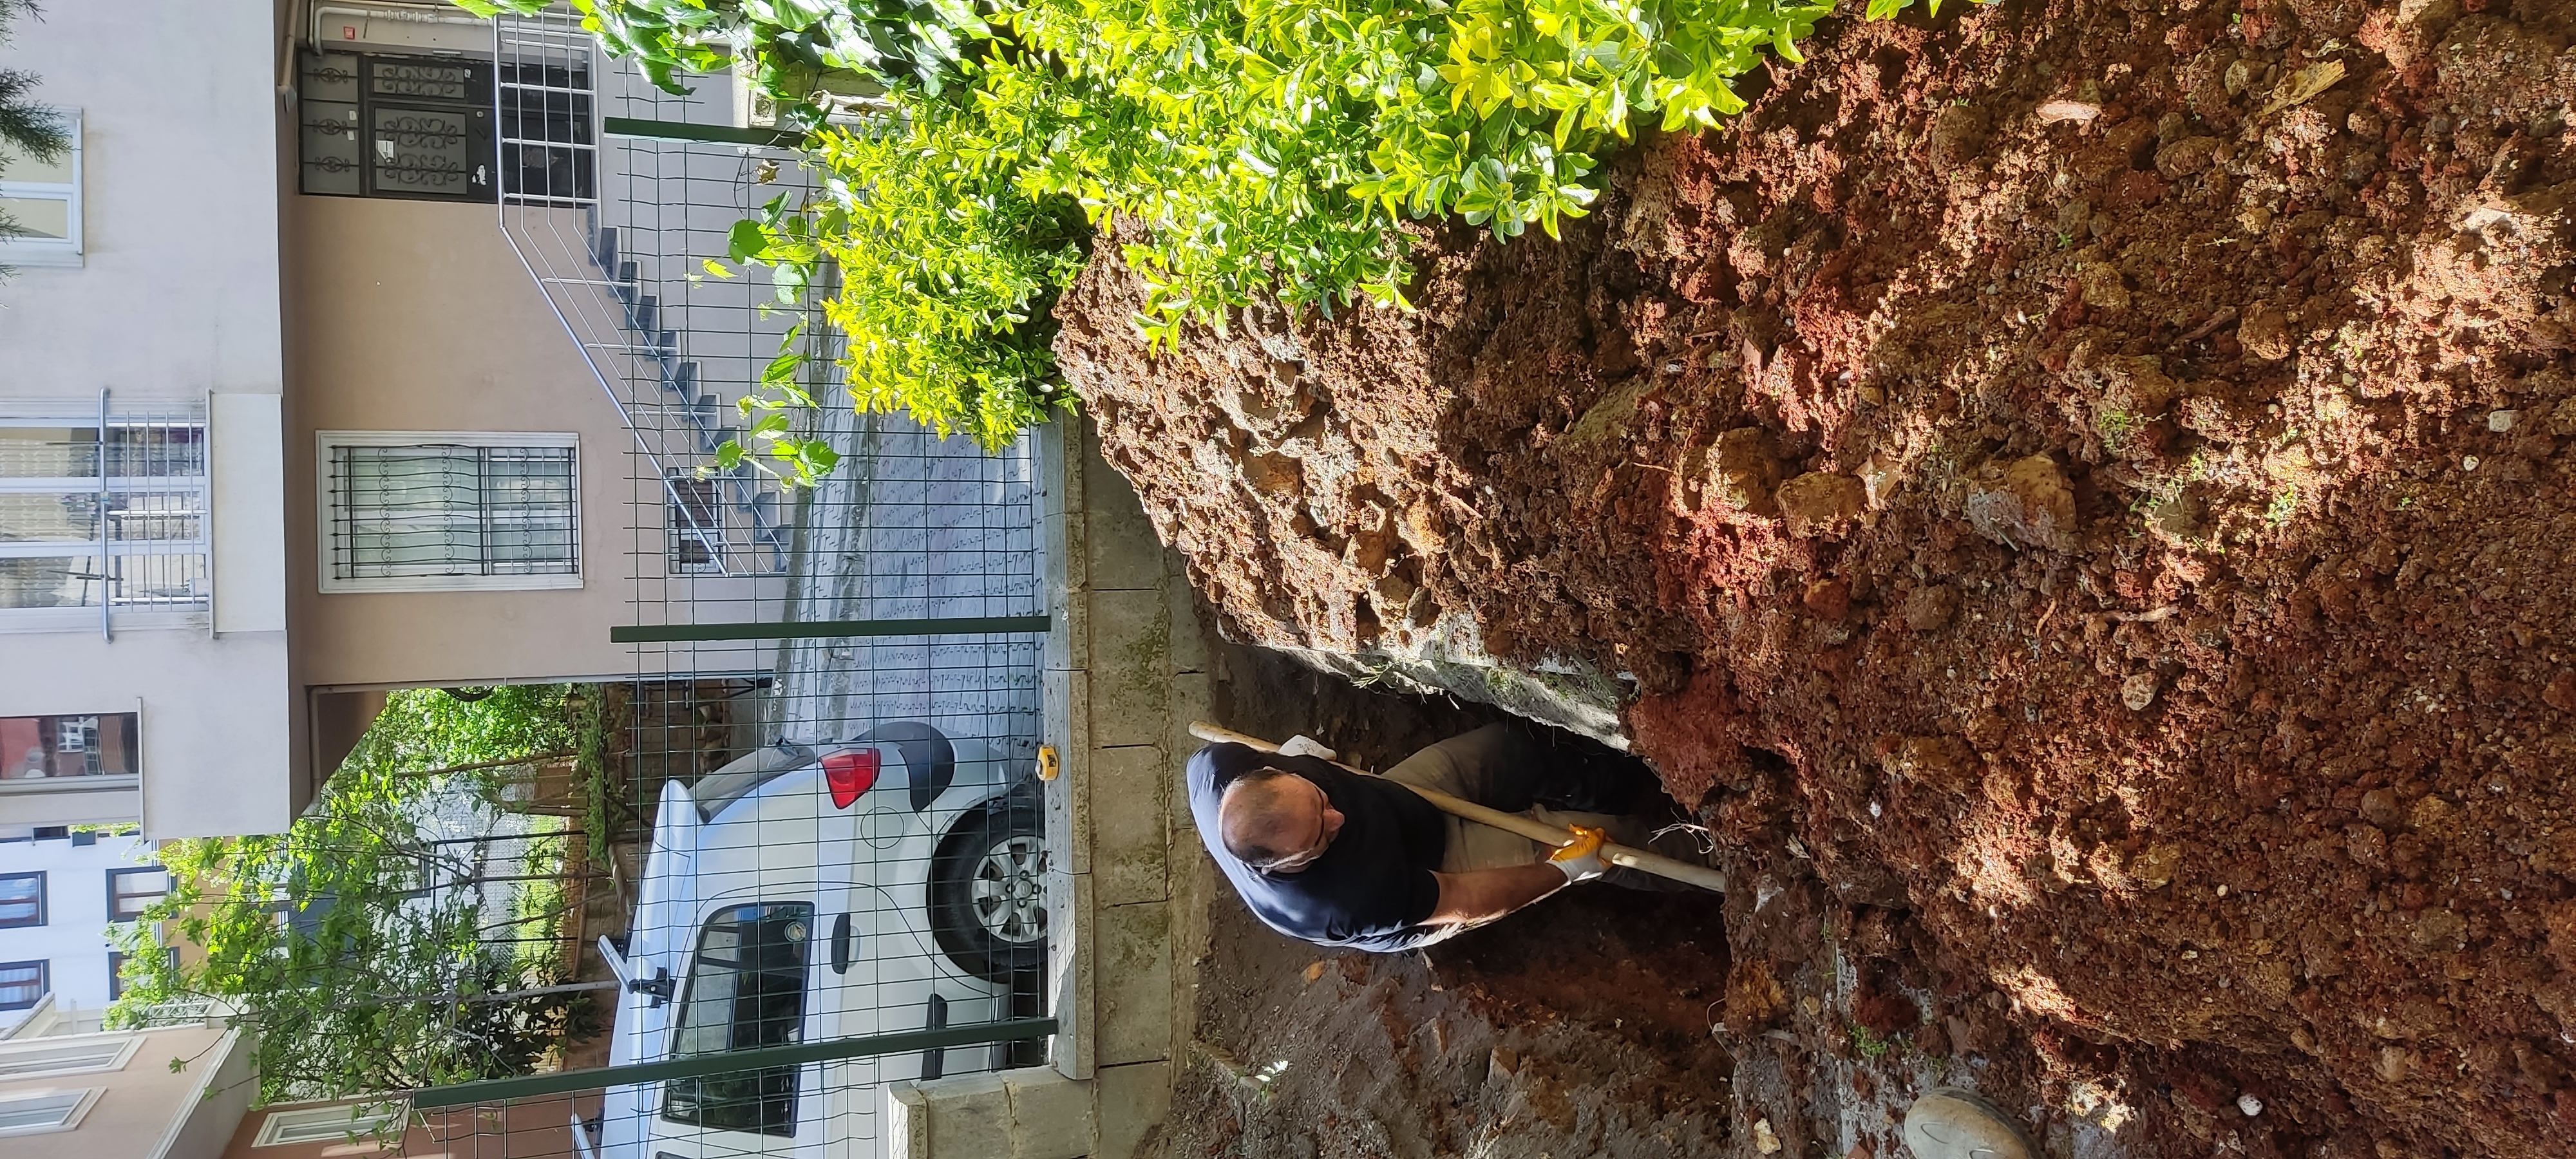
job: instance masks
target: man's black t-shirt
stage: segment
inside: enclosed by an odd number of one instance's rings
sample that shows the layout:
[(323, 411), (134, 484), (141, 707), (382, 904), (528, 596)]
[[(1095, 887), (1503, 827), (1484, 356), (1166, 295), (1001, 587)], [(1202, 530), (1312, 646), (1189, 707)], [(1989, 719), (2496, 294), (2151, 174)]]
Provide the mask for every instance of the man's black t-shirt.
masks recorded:
[[(1257, 917), (1283, 934), (1318, 944), (1393, 953), (1414, 947), (1437, 932), (1421, 925), (1437, 906), (1438, 884), (1433, 875), (1445, 851), (1446, 825), (1436, 808), (1399, 784), (1347, 772), (1317, 758), (1265, 754), (1240, 744), (1220, 743), (1202, 749), (1187, 762), (1186, 778), (1195, 823), (1210, 854)], [(1252, 869), (1224, 849), (1217, 817), (1224, 788), (1242, 774), (1262, 767), (1276, 768), (1313, 781), (1344, 816), (1343, 827), (1324, 853), (1295, 874), (1271, 874)]]

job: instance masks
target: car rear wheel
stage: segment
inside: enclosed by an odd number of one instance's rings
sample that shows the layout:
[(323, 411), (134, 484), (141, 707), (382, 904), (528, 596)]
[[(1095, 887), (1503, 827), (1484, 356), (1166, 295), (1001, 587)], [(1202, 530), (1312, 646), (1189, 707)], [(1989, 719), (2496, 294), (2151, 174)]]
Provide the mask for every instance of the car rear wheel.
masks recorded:
[(933, 931), (943, 950), (965, 971), (997, 984), (1010, 984), (1015, 974), (1041, 967), (1046, 957), (1047, 919), (1045, 883), (1046, 856), (1041, 812), (1033, 806), (1009, 804), (972, 813), (955, 827), (934, 858), (931, 892)]

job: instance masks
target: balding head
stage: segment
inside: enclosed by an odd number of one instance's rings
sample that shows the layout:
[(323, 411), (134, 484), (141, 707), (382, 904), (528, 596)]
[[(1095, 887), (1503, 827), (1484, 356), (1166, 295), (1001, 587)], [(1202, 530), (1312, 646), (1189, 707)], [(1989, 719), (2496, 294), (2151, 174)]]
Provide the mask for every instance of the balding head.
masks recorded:
[(1302, 777), (1269, 767), (1245, 772), (1226, 787), (1219, 806), (1221, 841), (1228, 852), (1253, 869), (1276, 873), (1293, 873), (1307, 866), (1328, 847), (1344, 820), (1317, 785)]

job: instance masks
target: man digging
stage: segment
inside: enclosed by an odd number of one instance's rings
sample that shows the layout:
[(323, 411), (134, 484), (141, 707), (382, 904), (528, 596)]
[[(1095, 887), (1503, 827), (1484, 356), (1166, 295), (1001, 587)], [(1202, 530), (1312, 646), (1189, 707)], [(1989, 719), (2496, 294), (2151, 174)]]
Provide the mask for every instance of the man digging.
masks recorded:
[[(1583, 742), (1540, 740), (1526, 725), (1493, 724), (1427, 747), (1379, 776), (1354, 773), (1331, 763), (1332, 751), (1300, 736), (1270, 754), (1240, 743), (1211, 743), (1188, 761), (1187, 780), (1194, 820), (1208, 850), (1256, 918), (1284, 935), (1322, 945), (1395, 953), (1429, 945), (1527, 906), (1575, 882), (1603, 878), (1636, 888), (1681, 888), (1602, 861), (1604, 840), (1644, 849), (1659, 828), (1680, 819), (1651, 770), (1635, 760)], [(1406, 786), (1411, 785), (1575, 831), (1579, 839), (1560, 850), (1519, 834), (1447, 815)], [(1691, 837), (1676, 833), (1663, 844), (1689, 846)]]
[[(1681, 888), (1602, 861), (1605, 839), (1642, 849), (1654, 843), (1658, 820), (1679, 817), (1644, 764), (1589, 744), (1542, 741), (1517, 724), (1493, 724), (1425, 748), (1378, 777), (1335, 766), (1332, 751), (1300, 735), (1272, 752), (1224, 740), (1199, 750), (1186, 766), (1193, 819), (1210, 854), (1258, 920), (1285, 935), (1321, 945), (1395, 953), (1428, 945), (1509, 914), (1576, 882), (1604, 878), (1636, 888)], [(1972, 1090), (1935, 1086), (1912, 1102), (1903, 1121), (1902, 1136), (1914, 1159), (2036, 1159), (2039, 1153), (2017, 1119)], [(1419, 788), (1574, 831), (1576, 840), (1558, 849), (1531, 837), (1447, 813), (1416, 792)]]

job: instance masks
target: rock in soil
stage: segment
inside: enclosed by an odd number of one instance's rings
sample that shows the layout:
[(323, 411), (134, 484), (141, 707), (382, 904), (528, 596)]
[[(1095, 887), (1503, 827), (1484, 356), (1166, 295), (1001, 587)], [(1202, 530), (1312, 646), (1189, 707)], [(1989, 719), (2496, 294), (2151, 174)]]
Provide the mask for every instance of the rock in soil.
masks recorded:
[[(1627, 732), (1712, 833), (1737, 881), (1770, 879), (1795, 920), (1728, 898), (1729, 960), (1773, 960), (1791, 1019), (1837, 1017), (1821, 935), (1898, 917), (1886, 951), (1955, 1049), (2033, 1060), (1986, 1073), (1979, 1088), (2058, 1131), (2108, 1130), (2128, 1155), (2575, 1154), (2576, 849), (2576, 454), (2576, 383), (2565, 311), (2576, 254), (2576, 136), (2560, 126), (2576, 88), (2576, 7), (2528, 0), (2170, 5), (2030, 0), (1881, 23), (1835, 19), (1721, 131), (1649, 138), (1608, 161), (1609, 192), (1557, 242), (1430, 226), (1417, 239), (1416, 313), (1344, 310), (1330, 320), (1258, 308), (1157, 355), (1127, 325), (1146, 289), (1109, 237), (1060, 307), (1059, 354), (1117, 464), (1233, 639), (1345, 652), (1457, 622), (1537, 679), (1580, 663), (1656, 679), (1624, 707)], [(1821, 1035), (1738, 1043), (1785, 1088), (1855, 1098)], [(1898, 1146), (1888, 1126), (1861, 1113), (1815, 1129), (1766, 1110), (1788, 1151)], [(1752, 429), (1775, 469), (1705, 451)], [(1357, 597), (1396, 576), (1403, 609)], [(2132, 677), (2154, 673), (2154, 701), (2137, 711)]]

